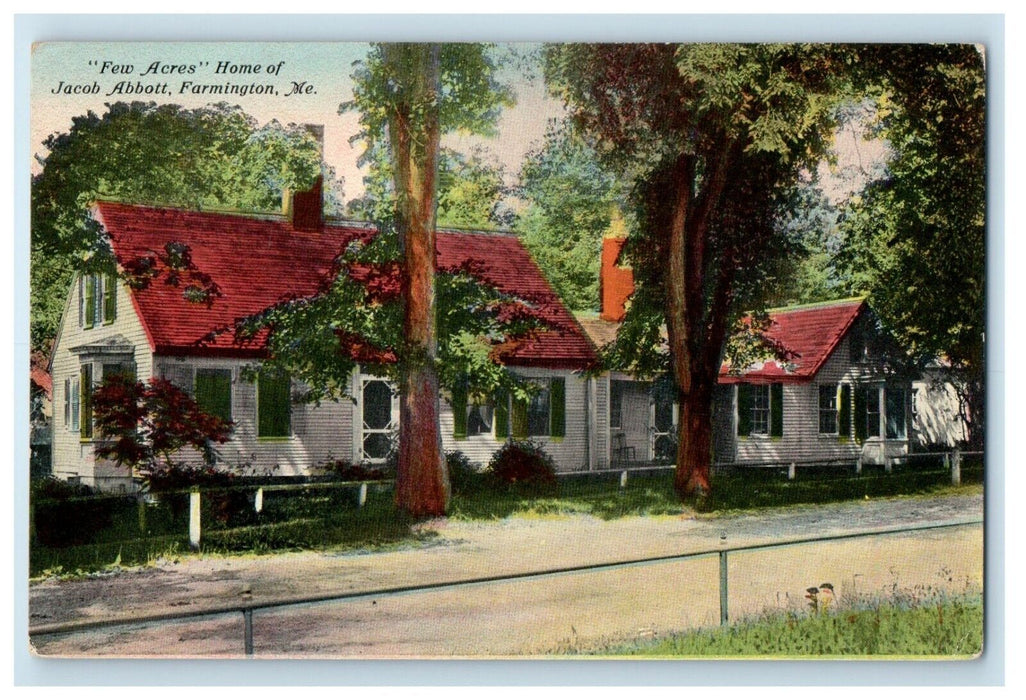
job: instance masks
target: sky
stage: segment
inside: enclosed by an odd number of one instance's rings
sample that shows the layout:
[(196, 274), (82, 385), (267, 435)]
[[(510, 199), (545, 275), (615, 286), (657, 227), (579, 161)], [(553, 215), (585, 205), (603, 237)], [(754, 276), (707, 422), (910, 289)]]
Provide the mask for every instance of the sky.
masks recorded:
[[(31, 70), (31, 152), (34, 157), (47, 155), (42, 143), (50, 133), (69, 131), (73, 117), (92, 111), (102, 115), (108, 102), (141, 100), (180, 104), (191, 109), (222, 100), (238, 105), (262, 124), (268, 122), (321, 124), (325, 127), (324, 158), (344, 181), (344, 199), (358, 198), (363, 192), (362, 173), (357, 164), (364, 146), (349, 141), (359, 130), (357, 112), (338, 113), (339, 105), (353, 98), (353, 64), (365, 56), (369, 45), (354, 43), (45, 43), (34, 46)], [(476, 146), (484, 147), (510, 173), (516, 174), (526, 153), (541, 145), (548, 122), (563, 115), (562, 103), (547, 96), (540, 78), (529, 79), (509, 68), (500, 77), (510, 83), (517, 97), (517, 105), (502, 112), (496, 137), (489, 138), (460, 134), (446, 135), (443, 145), (465, 152)], [(278, 94), (195, 94), (209, 86), (224, 86), (227, 82), (241, 88), (272, 85)], [(157, 90), (159, 94), (139, 94), (139, 90)], [(31, 163), (33, 172), (39, 172), (38, 162)]]

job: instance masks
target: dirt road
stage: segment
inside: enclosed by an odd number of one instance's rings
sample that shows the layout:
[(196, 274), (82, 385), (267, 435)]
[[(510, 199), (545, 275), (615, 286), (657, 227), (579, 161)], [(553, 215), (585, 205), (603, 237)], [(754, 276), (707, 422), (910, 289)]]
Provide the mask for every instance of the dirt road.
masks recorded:
[[(730, 547), (788, 538), (969, 520), (983, 516), (982, 495), (920, 499), (876, 500), (707, 519), (684, 517), (629, 518), (607, 521), (581, 516), (546, 519), (511, 518), (493, 522), (432, 521), (421, 526), (437, 533), (429, 547), (365, 554), (301, 553), (259, 557), (194, 558), (110, 576), (73, 581), (44, 581), (30, 587), (30, 626), (94, 619), (113, 619), (216, 608), (241, 602), (247, 590), (255, 603), (300, 596), (355, 592), (705, 550), (717, 544), (725, 532)], [(508, 656), (545, 653), (718, 622), (718, 559), (709, 557), (680, 562), (408, 595), (262, 611), (253, 617), (256, 656), (396, 657), (411, 656)], [(961, 590), (982, 585), (983, 535), (979, 525), (905, 535), (892, 535), (730, 555), (729, 577), (731, 617), (757, 613), (766, 608), (799, 606), (806, 587), (830, 581), (842, 595), (885, 592), (891, 588)], [(48, 655), (233, 656), (242, 654), (242, 615), (233, 615), (168, 624), (128, 626), (33, 638), (35, 652)]]

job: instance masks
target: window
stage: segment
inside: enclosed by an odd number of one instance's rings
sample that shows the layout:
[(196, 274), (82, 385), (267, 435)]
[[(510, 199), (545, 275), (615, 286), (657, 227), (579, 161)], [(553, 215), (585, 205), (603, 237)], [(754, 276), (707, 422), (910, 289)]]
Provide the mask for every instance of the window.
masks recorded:
[(838, 434), (838, 396), (837, 385), (830, 384), (819, 386), (819, 433), (826, 435), (834, 435)]
[[(561, 438), (565, 436), (565, 378), (559, 377), (550, 379), (546, 384), (536, 383), (536, 389), (527, 400), (512, 400), (510, 425), (514, 439), (530, 437), (546, 437)], [(496, 410), (496, 436), (504, 437), (501, 422), (506, 417)]]
[(886, 439), (907, 439), (907, 389), (903, 386), (878, 384), (858, 388), (856, 395), (856, 415), (860, 416), (860, 420), (856, 427), (858, 440), (873, 437), (878, 438), (882, 436)]
[(94, 275), (88, 275), (84, 278), (83, 291), (83, 322), (82, 327), (87, 329), (93, 327), (95, 323), (96, 311), (96, 287), (97, 277)]
[(265, 438), (286, 438), (291, 436), (291, 383), (288, 375), (263, 371), (258, 376), (257, 387), (258, 437)]
[(195, 399), (200, 409), (209, 415), (216, 416), (229, 423), (232, 419), (232, 373), (230, 369), (220, 369), (198, 368), (195, 373), (194, 387)]
[(903, 387), (887, 386), (884, 390), (885, 416), (886, 416), (885, 435), (886, 439), (904, 439), (906, 435), (906, 392)]
[(79, 430), (79, 378), (66, 378), (64, 384), (64, 424), (67, 429), (77, 431)]
[(783, 384), (737, 384), (738, 425), (738, 436), (765, 435), (772, 437), (783, 437)]
[(81, 276), (79, 280), (79, 323), (82, 328), (88, 329), (100, 324), (109, 325), (116, 319), (117, 287), (117, 276), (113, 273), (94, 273)]
[(751, 427), (751, 434), (769, 434), (770, 405), (770, 389), (768, 385), (757, 385), (752, 388)]
[(469, 404), (466, 409), (466, 429), (467, 436), (484, 435), (491, 435), (494, 416), (494, 409), (490, 402), (475, 401)]
[(612, 380), (610, 386), (610, 428), (623, 429), (623, 404), (627, 381)]
[(527, 436), (549, 436), (550, 420), (550, 392), (548, 387), (540, 387), (529, 399), (527, 405)]

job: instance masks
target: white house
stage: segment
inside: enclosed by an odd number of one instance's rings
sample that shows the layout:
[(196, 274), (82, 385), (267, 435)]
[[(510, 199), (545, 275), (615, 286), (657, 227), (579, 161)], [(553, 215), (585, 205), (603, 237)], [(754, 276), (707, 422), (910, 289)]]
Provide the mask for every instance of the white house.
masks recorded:
[[(912, 413), (910, 380), (896, 378), (868, 340), (875, 323), (870, 309), (863, 299), (846, 299), (769, 311), (770, 324), (764, 335), (792, 353), (789, 362), (767, 361), (733, 372), (727, 364), (721, 368), (713, 409), (713, 438), (714, 462), (721, 464), (817, 461), (874, 464), (908, 453)], [(639, 381), (629, 373), (613, 372), (607, 376), (609, 403), (608, 414), (609, 460), (615, 464), (636, 461), (673, 462), (678, 414), (672, 391), (662, 390), (658, 384)], [(619, 258), (625, 239), (614, 236), (604, 239), (600, 281), (602, 310), (598, 318), (581, 318), (582, 324), (599, 348), (613, 340), (634, 288), (631, 270)]]
[[(293, 401), (298, 385), (263, 374), (249, 382), (242, 368), (257, 365), (266, 357), (263, 335), (242, 343), (232, 331), (237, 321), (291, 298), (315, 295), (333, 277), (335, 258), (355, 239), (374, 235), (367, 226), (321, 221), (319, 192), (296, 193), (291, 215), (250, 215), (188, 211), (105, 202), (96, 204), (94, 216), (108, 233), (121, 275), (81, 275), (70, 292), (51, 362), (54, 390), (53, 475), (108, 489), (132, 486), (131, 473), (95, 456), (94, 445), (102, 438), (94, 429), (88, 391), (113, 372), (129, 372), (140, 378), (164, 377), (191, 392), (203, 408), (234, 421), (234, 432), (228, 444), (219, 447), (220, 459), (256, 474), (305, 475), (331, 459), (384, 462), (398, 419), (398, 402), (392, 387), (382, 378), (358, 372), (351, 377), (349, 391), (355, 399), (309, 404)], [(545, 323), (544, 328), (502, 350), (501, 362), (539, 387), (531, 402), (469, 404), (456, 400), (462, 420), (456, 420), (452, 406), (445, 402), (441, 419), (444, 450), (460, 449), (475, 462), (484, 463), (512, 432), (541, 442), (562, 471), (605, 466), (608, 440), (595, 418), (594, 406), (604, 400), (599, 383), (583, 374), (597, 359), (594, 346), (557, 297), (515, 235), (439, 231), (437, 238), (439, 267), (464, 267), (501, 291), (528, 300)]]

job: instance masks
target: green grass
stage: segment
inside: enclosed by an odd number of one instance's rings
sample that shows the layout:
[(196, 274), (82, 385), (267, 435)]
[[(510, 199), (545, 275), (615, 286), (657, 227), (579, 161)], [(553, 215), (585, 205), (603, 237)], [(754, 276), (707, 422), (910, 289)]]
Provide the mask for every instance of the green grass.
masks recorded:
[(979, 594), (948, 599), (940, 597), (930, 602), (912, 606), (893, 601), (878, 603), (866, 609), (840, 610), (827, 614), (776, 613), (724, 628), (693, 631), (644, 642), (608, 647), (591, 652), (600, 655), (658, 657), (810, 657), (837, 656), (849, 657), (880, 656), (903, 657), (973, 657), (983, 650), (983, 603)]
[[(453, 495), (449, 517), (461, 520), (491, 520), (512, 517), (558, 517), (588, 515), (606, 520), (632, 516), (676, 515), (688, 508), (713, 514), (757, 509), (907, 495), (979, 492), (980, 485), (949, 486), (947, 472), (900, 471), (890, 475), (867, 473), (858, 478), (814, 474), (792, 481), (767, 471), (749, 470), (741, 473), (714, 475), (712, 494), (703, 501), (682, 504), (674, 492), (671, 471), (630, 475), (626, 490), (619, 489), (619, 474), (565, 476), (547, 493), (533, 493), (479, 487)], [(203, 553), (220, 554), (240, 552), (259, 553), (302, 550), (368, 551), (386, 548), (422, 546), (433, 538), (432, 533), (413, 529), (414, 521), (400, 514), (393, 505), (391, 487), (370, 487), (367, 504), (359, 510), (353, 505), (354, 489), (311, 489), (265, 494), (263, 513), (255, 515), (241, 491), (230, 497), (203, 496)], [(123, 566), (145, 565), (161, 558), (174, 558), (189, 551), (187, 495), (181, 494), (145, 508), (142, 520), (135, 498), (74, 499), (68, 502), (39, 500), (35, 508), (37, 534), (30, 549), (30, 576), (82, 574)], [(982, 482), (982, 470), (962, 469), (966, 482)]]

